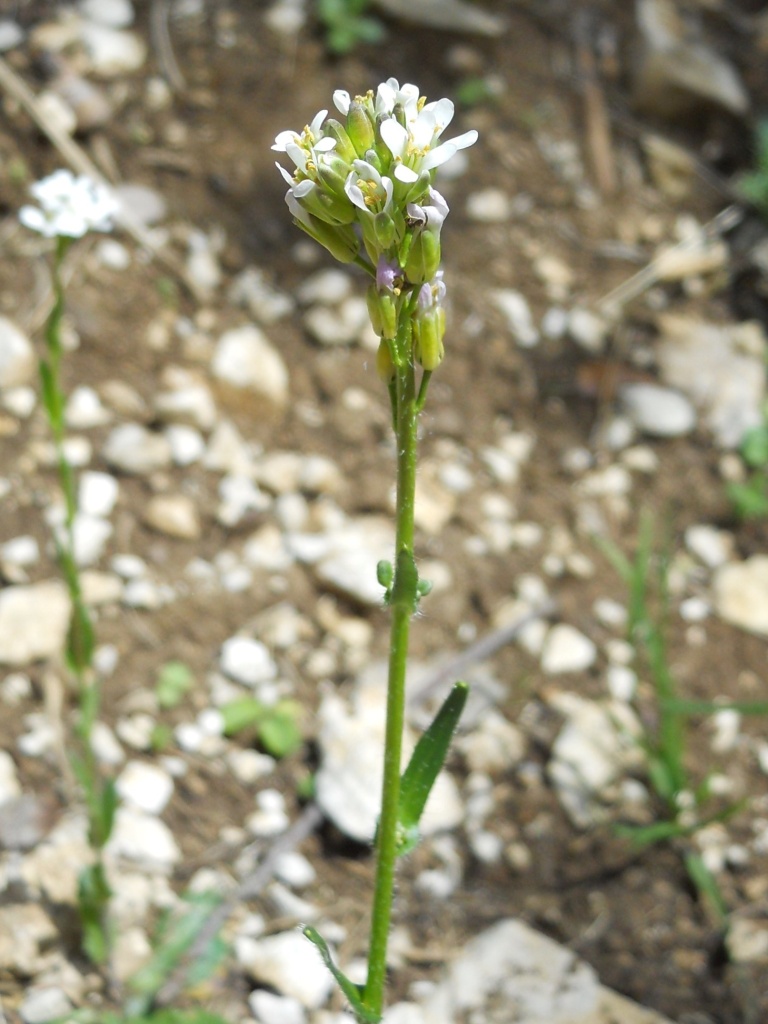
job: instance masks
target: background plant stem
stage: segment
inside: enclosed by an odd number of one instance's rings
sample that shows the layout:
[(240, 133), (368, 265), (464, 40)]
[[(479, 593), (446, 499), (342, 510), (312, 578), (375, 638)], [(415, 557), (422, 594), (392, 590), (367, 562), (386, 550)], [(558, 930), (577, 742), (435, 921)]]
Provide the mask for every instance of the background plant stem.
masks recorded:
[(377, 865), (368, 961), (368, 973), (364, 996), (366, 1007), (378, 1016), (382, 1013), (386, 978), (386, 955), (390, 923), (398, 842), (398, 813), (405, 702), (405, 685), (410, 623), (415, 608), (417, 576), (413, 570), (413, 553), (417, 431), (417, 413), (413, 362), (409, 356), (403, 365), (397, 367), (395, 421), (397, 453), (396, 561), (391, 603), (392, 612), (382, 801), (377, 840)]

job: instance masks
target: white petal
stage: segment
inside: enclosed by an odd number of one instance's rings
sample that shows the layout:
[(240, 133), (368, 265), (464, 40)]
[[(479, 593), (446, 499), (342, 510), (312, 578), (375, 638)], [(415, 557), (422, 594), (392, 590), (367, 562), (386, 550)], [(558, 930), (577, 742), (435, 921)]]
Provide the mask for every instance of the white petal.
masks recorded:
[(449, 125), (453, 118), (455, 109), (452, 101), (446, 97), (436, 102), (434, 105), (430, 104), (431, 109), (438, 135)]
[(362, 191), (356, 183), (358, 179), (358, 175), (353, 169), (350, 173), (345, 182), (345, 193), (354, 205), (363, 210), (367, 210), (364, 197)]
[(295, 183), (293, 178), (291, 174), (279, 163), (275, 161), (275, 165), (287, 183), (292, 189)]
[(373, 181), (380, 190), (382, 187), (382, 178), (378, 171), (373, 165), (366, 161), (357, 159), (352, 165), (356, 173), (356, 178), (362, 178), (368, 181)]
[(402, 157), (409, 138), (408, 132), (393, 118), (389, 118), (382, 122), (380, 129), (381, 138), (394, 157)]
[(375, 104), (375, 110), (376, 114), (386, 113), (391, 115), (395, 105), (397, 88), (393, 88), (390, 83), (394, 82), (397, 87), (396, 80), (390, 79), (387, 83), (383, 83), (378, 86)]
[(394, 175), (395, 178), (402, 182), (410, 184), (418, 180), (419, 175), (414, 171), (402, 164), (400, 164), (395, 168)]
[(317, 144), (313, 147), (316, 152), (323, 153), (328, 152), (335, 148), (337, 140), (330, 137), (324, 137), (319, 140)]
[(289, 209), (294, 218), (302, 223), (307, 227), (311, 227), (311, 220), (309, 215), (296, 199), (293, 193), (289, 190), (286, 194), (285, 199)]
[(338, 111), (346, 116), (348, 114), (351, 101), (350, 94), (344, 90), (336, 90), (333, 94), (333, 101)]
[(433, 112), (429, 111), (422, 111), (410, 127), (414, 148), (421, 150), (430, 148), (439, 132), (436, 132), (436, 126)]
[(307, 153), (301, 146), (294, 142), (290, 142), (286, 147), (286, 153), (294, 163), (302, 172), (306, 172)]
[(316, 183), (308, 179), (306, 179), (292, 186), (292, 192), (297, 199), (303, 198), (310, 194), (317, 187)]
[(321, 110), (312, 121), (310, 126), (310, 132), (313, 137), (317, 137), (319, 135), (322, 123), (327, 115), (327, 110)]
[(286, 152), (286, 146), (290, 143), (298, 143), (301, 137), (294, 131), (283, 131), (278, 134), (272, 147), (271, 148), (276, 151), (282, 152)]
[(451, 158), (457, 151), (453, 142), (447, 142), (428, 152), (421, 162), (420, 166), (422, 170), (430, 170), (441, 165)]
[(450, 140), (450, 145), (454, 146), (457, 151), (468, 147), (474, 144), (478, 138), (478, 132), (475, 130), (471, 130), (455, 138)]
[(388, 212), (392, 204), (394, 188), (394, 184), (390, 177), (383, 177), (382, 182), (386, 196), (385, 204), (383, 208), (385, 212)]
[(27, 205), (20, 208), (18, 215), (20, 222), (26, 227), (48, 237), (55, 235), (55, 230), (50, 230), (51, 224), (49, 220), (45, 217), (40, 209), (33, 206)]

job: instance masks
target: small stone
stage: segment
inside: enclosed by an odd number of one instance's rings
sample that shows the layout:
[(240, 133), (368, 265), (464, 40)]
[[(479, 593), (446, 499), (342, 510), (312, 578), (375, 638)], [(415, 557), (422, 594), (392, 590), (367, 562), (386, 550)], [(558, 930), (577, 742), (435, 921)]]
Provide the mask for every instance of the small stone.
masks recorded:
[(97, 392), (90, 387), (80, 386), (75, 389), (70, 396), (66, 406), (66, 423), (69, 428), (78, 430), (91, 428), (107, 424), (112, 418), (110, 411), (104, 407)]
[(275, 874), (278, 879), (292, 888), (304, 888), (314, 882), (316, 878), (316, 873), (312, 865), (306, 857), (296, 851), (285, 851), (277, 860), (275, 867)]
[(336, 269), (326, 269), (318, 272), (305, 279), (296, 292), (298, 300), (303, 304), (321, 303), (327, 305), (336, 305), (351, 294), (352, 285), (349, 273)]
[(683, 436), (690, 433), (696, 426), (696, 413), (690, 401), (679, 392), (650, 383), (635, 383), (622, 386), (620, 394), (621, 401), (627, 415), (638, 429), (651, 436), (667, 438)]
[(205, 441), (199, 431), (192, 427), (179, 424), (172, 424), (165, 429), (164, 434), (169, 444), (173, 463), (177, 466), (186, 467), (200, 461), (203, 457), (206, 451)]
[(597, 654), (596, 646), (589, 638), (568, 623), (560, 623), (551, 628), (546, 638), (541, 658), (541, 667), (546, 674), (553, 675), (568, 672), (583, 672), (594, 664)]
[(254, 749), (234, 748), (227, 752), (226, 756), (227, 762), (235, 778), (244, 785), (250, 785), (271, 773), (275, 767), (275, 759)]
[(89, 22), (83, 22), (80, 29), (81, 39), (90, 59), (91, 66), (94, 73), (106, 78), (112, 78), (139, 70), (146, 60), (147, 48), (143, 40), (135, 33)]
[(736, 963), (764, 962), (768, 961), (768, 927), (758, 921), (742, 917), (736, 917), (730, 926), (725, 940), (730, 959)]
[(749, 97), (735, 67), (715, 50), (693, 34), (671, 0), (640, 0), (636, 6), (636, 16), (640, 40), (639, 54), (634, 64), (633, 92), (636, 106), (642, 111), (670, 118), (690, 116), (692, 110), (703, 105), (719, 106), (738, 116), (744, 115), (749, 107)]
[[(600, 987), (595, 972), (569, 949), (538, 933), (520, 921), (507, 919), (498, 922), (475, 937), (454, 957), (443, 976), (423, 1002), (425, 1024), (442, 1024), (447, 1021), (462, 1019), (519, 1021), (534, 1024), (541, 1022), (597, 1022), (598, 1017), (591, 1018), (598, 1004)], [(504, 1016), (496, 1019), (493, 1008), (504, 1006)], [(620, 1013), (614, 1019), (630, 1024), (629, 1019)]]
[(34, 536), (24, 535), (9, 540), (0, 546), (0, 563), (21, 568), (28, 567), (35, 564), (39, 560), (40, 554), (38, 543)]
[(245, 476), (234, 476), (230, 475), (222, 478), (219, 485), (219, 494), (220, 502), (215, 516), (222, 525), (230, 527), (240, 523), (247, 515), (265, 511), (270, 506), (270, 500), (251, 479)]
[(81, 474), (78, 485), (78, 510), (87, 516), (100, 518), (109, 516), (114, 509), (119, 493), (119, 486), (117, 480), (111, 475), (95, 471), (88, 471)]
[(715, 569), (723, 565), (732, 558), (734, 550), (734, 539), (731, 533), (721, 530), (710, 524), (694, 524), (685, 530), (685, 543), (688, 550), (710, 569)]
[(237, 959), (256, 981), (269, 986), (282, 995), (295, 999), (304, 1007), (311, 1010), (317, 1009), (325, 1003), (333, 988), (334, 982), (313, 945), (297, 930), (277, 934), (259, 939), (242, 937), (234, 942)]
[(156, 531), (178, 539), (195, 540), (201, 536), (201, 526), (197, 508), (193, 500), (184, 494), (155, 495), (143, 510), (143, 518), (146, 524)]
[(214, 377), (234, 389), (250, 391), (268, 400), (281, 409), (287, 403), (289, 379), (288, 370), (281, 356), (256, 325), (248, 324), (224, 333), (218, 341), (211, 366)]
[(133, 22), (135, 16), (131, 0), (80, 0), (78, 7), (85, 17), (100, 24), (109, 26), (117, 29), (129, 27)]
[(105, 849), (110, 856), (127, 860), (143, 870), (165, 874), (170, 873), (174, 864), (181, 860), (181, 853), (169, 828), (160, 819), (135, 808), (124, 805), (118, 808), (113, 832)]
[(0, 315), (0, 389), (14, 388), (30, 383), (34, 378), (36, 371), (37, 361), (33, 347), (27, 336), (10, 320), (6, 317)]
[(114, 239), (107, 238), (100, 241), (96, 250), (98, 258), (103, 267), (116, 271), (125, 271), (130, 267), (131, 261), (131, 255), (128, 249), (121, 243)]
[(213, 397), (208, 387), (203, 383), (186, 380), (182, 378), (179, 386), (170, 390), (161, 392), (155, 397), (154, 407), (159, 418), (165, 423), (180, 423), (195, 427), (202, 431), (211, 431), (217, 420), (217, 411)]
[(367, 304), (360, 296), (349, 296), (336, 309), (323, 305), (316, 305), (305, 312), (303, 320), (306, 329), (315, 340), (327, 347), (347, 345), (358, 340), (361, 332), (368, 322)]
[(768, 555), (755, 555), (745, 561), (725, 564), (716, 569), (712, 583), (716, 613), (728, 623), (761, 636), (768, 637)]
[(249, 996), (248, 1002), (251, 1010), (258, 1024), (306, 1024), (306, 1014), (304, 1006), (296, 999), (275, 994), (264, 989), (258, 989)]
[(124, 802), (140, 811), (153, 815), (161, 814), (171, 797), (174, 787), (172, 778), (162, 769), (155, 765), (140, 761), (130, 761), (119, 775), (116, 781), (117, 793)]
[(258, 640), (243, 636), (233, 636), (223, 643), (220, 656), (220, 668), (227, 676), (244, 685), (254, 688), (277, 677), (277, 666), (266, 646)]
[(70, 1015), (72, 1004), (62, 989), (55, 986), (41, 986), (28, 988), (19, 1009), (19, 1015), (24, 1024), (47, 1024), (51, 1021)]
[(266, 838), (273, 837), (282, 833), (289, 827), (290, 821), (285, 809), (285, 799), (279, 791), (272, 789), (267, 789), (258, 793), (256, 797), (257, 810), (246, 818), (245, 825), (249, 832), (260, 838)]
[(169, 443), (163, 435), (153, 432), (135, 422), (116, 426), (110, 433), (105, 443), (102, 454), (107, 463), (116, 469), (131, 475), (146, 475), (169, 466), (171, 461), (171, 452)]
[(188, 278), (195, 292), (199, 298), (210, 299), (215, 293), (221, 283), (222, 272), (217, 255), (217, 248), (213, 239), (200, 230), (195, 229), (190, 232), (188, 243), (189, 249), (186, 262), (186, 270)]
[(469, 219), (482, 223), (499, 223), (509, 220), (512, 214), (512, 203), (508, 194), (497, 188), (488, 188), (469, 195), (466, 206), (466, 212)]
[(540, 339), (540, 334), (534, 325), (529, 305), (522, 293), (509, 289), (502, 289), (491, 293), (492, 300), (505, 318), (508, 328), (519, 345), (524, 348), (530, 348), (536, 346)]
[(57, 939), (57, 929), (43, 908), (34, 903), (17, 905), (8, 905), (0, 907), (0, 969), (10, 972), (31, 975), (35, 973), (41, 956), (41, 948), (49, 945)]
[(21, 796), (21, 789), (16, 772), (16, 766), (10, 754), (6, 751), (0, 749), (0, 805), (10, 800)]
[(122, 763), (125, 759), (125, 755), (120, 744), (111, 728), (104, 721), (96, 721), (93, 726), (91, 736), (91, 748), (99, 763), (113, 767)]
[(0, 19), (0, 53), (6, 52), (16, 47), (22, 43), (24, 39), (24, 32), (17, 22), (6, 19)]
[(14, 666), (28, 665), (36, 661), (60, 657), (64, 649), (71, 609), (66, 587), (58, 581), (45, 581), (27, 586), (10, 586), (0, 591), (0, 664)]
[(121, 216), (137, 226), (146, 228), (156, 225), (165, 219), (167, 215), (167, 203), (163, 196), (155, 190), (145, 185), (137, 183), (125, 182), (115, 186), (115, 194), (120, 204)]
[(608, 330), (608, 326), (602, 317), (585, 308), (575, 308), (570, 311), (568, 318), (568, 332), (571, 338), (582, 348), (592, 354), (598, 354), (603, 351)]
[(263, 272), (255, 267), (248, 267), (235, 278), (228, 293), (228, 301), (234, 306), (244, 306), (257, 322), (268, 326), (283, 318), (293, 311), (295, 304), (290, 296), (277, 290), (267, 281)]

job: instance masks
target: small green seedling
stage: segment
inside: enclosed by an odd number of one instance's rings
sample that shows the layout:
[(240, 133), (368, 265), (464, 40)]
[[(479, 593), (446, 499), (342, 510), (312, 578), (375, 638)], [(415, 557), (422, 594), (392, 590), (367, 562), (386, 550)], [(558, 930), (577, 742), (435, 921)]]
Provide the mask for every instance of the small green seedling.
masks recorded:
[(253, 730), (258, 741), (265, 751), (274, 757), (281, 758), (288, 756), (300, 748), (303, 741), (299, 723), (301, 715), (301, 707), (296, 701), (282, 700), (273, 705), (268, 705), (253, 697), (243, 697), (228, 703), (221, 708), (224, 724), (224, 734), (230, 736), (249, 730)]
[(183, 663), (179, 661), (169, 661), (162, 666), (159, 673), (155, 690), (159, 706), (164, 710), (168, 710), (177, 706), (192, 687), (194, 680), (191, 670)]
[[(617, 825), (617, 831), (639, 848), (663, 842), (686, 840), (709, 824), (726, 821), (742, 808), (741, 802), (708, 810), (712, 797), (708, 777), (698, 782), (690, 778), (687, 762), (688, 724), (693, 714), (720, 710), (727, 705), (691, 703), (680, 699), (676, 680), (670, 669), (666, 641), (666, 624), (668, 612), (668, 554), (654, 552), (653, 521), (648, 515), (641, 520), (635, 560), (630, 562), (615, 546), (601, 540), (600, 545), (629, 589), (628, 636), (635, 649), (637, 665), (649, 676), (655, 698), (655, 726), (646, 725), (639, 742), (646, 756), (649, 781), (662, 806), (662, 819), (646, 826)], [(721, 923), (726, 919), (726, 908), (716, 880), (698, 853), (684, 841), (681, 852), (689, 877), (702, 898)]]
[(727, 493), (737, 514), (742, 519), (759, 519), (768, 517), (768, 409), (763, 409), (763, 422), (747, 431), (739, 447), (739, 452), (749, 472), (747, 480), (741, 483), (732, 483), (727, 486)]
[(379, 20), (364, 14), (369, 5), (369, 0), (317, 0), (316, 8), (318, 17), (325, 30), (325, 39), (328, 50), (332, 53), (340, 55), (349, 52), (362, 43), (377, 43), (385, 36), (384, 28)]

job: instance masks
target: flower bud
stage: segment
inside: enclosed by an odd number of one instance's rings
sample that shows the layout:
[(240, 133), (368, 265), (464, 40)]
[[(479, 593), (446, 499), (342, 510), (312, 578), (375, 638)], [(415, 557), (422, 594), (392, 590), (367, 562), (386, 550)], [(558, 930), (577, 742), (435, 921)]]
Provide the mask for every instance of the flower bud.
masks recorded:
[(396, 370), (388, 342), (383, 337), (377, 350), (376, 361), (376, 366), (377, 372), (380, 378), (385, 384), (389, 384), (395, 378)]
[(395, 225), (393, 220), (387, 212), (382, 211), (374, 215), (374, 230), (377, 241), (383, 250), (389, 249), (394, 241), (395, 233)]
[(308, 222), (297, 219), (296, 223), (301, 227), (313, 238), (327, 249), (340, 263), (352, 263), (359, 253), (359, 241), (353, 229), (349, 226), (335, 226), (309, 215)]
[(374, 127), (370, 116), (364, 105), (357, 100), (353, 100), (350, 104), (347, 116), (347, 134), (358, 156), (362, 157), (368, 149), (373, 147), (375, 140)]
[(351, 164), (353, 160), (357, 158), (357, 154), (346, 130), (342, 124), (336, 119), (329, 119), (325, 124), (323, 128), (323, 133), (325, 137), (330, 137), (336, 140), (336, 146), (333, 152), (340, 158), (348, 164)]
[(331, 225), (347, 225), (352, 223), (356, 218), (355, 208), (346, 195), (338, 196), (322, 187), (313, 189), (304, 196), (298, 198), (301, 205), (312, 215), (319, 220)]
[(413, 340), (415, 357), (425, 370), (432, 371), (436, 369), (442, 361), (444, 356), (444, 350), (443, 339), (445, 331), (445, 317), (443, 308), (438, 307), (422, 319), (414, 320)]
[(397, 330), (397, 310), (393, 295), (385, 291), (379, 291), (375, 284), (370, 284), (366, 294), (366, 299), (370, 318), (374, 331), (382, 338), (393, 338)]
[(345, 190), (345, 184), (349, 171), (349, 167), (344, 161), (337, 157), (325, 162), (319, 162), (317, 169), (317, 178), (325, 191), (329, 192), (346, 206), (352, 206)]
[(439, 235), (431, 230), (421, 230), (414, 236), (405, 265), (405, 274), (408, 281), (414, 284), (421, 284), (432, 280), (440, 266), (441, 251)]

